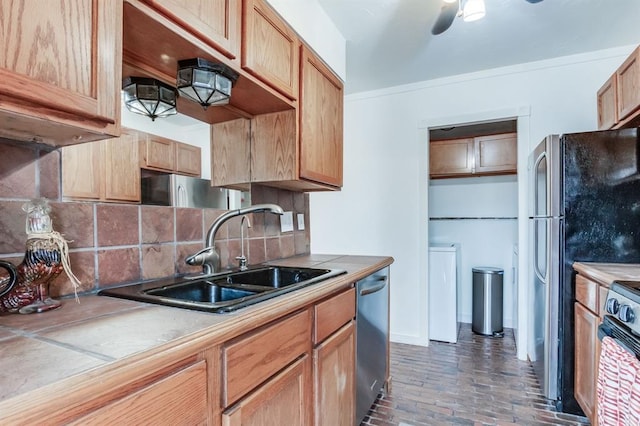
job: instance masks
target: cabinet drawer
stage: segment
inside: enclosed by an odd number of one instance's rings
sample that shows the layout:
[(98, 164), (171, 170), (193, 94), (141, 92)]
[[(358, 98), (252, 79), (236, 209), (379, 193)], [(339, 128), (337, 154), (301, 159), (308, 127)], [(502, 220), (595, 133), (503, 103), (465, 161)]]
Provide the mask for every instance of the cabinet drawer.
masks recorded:
[(84, 425), (119, 424), (205, 424), (207, 417), (207, 366), (205, 361), (199, 361), (121, 399), (107, 405), (70, 424)]
[(223, 403), (226, 408), (265, 380), (285, 367), (299, 356), (310, 351), (311, 311), (307, 310), (276, 322), (257, 332), (241, 338), (226, 346), (223, 350)]
[(314, 344), (318, 344), (349, 321), (355, 317), (355, 289), (352, 288), (331, 298), (319, 303), (314, 306)]
[(599, 287), (597, 283), (586, 278), (580, 275), (576, 275), (576, 300), (587, 308), (594, 313), (598, 313), (598, 295)]

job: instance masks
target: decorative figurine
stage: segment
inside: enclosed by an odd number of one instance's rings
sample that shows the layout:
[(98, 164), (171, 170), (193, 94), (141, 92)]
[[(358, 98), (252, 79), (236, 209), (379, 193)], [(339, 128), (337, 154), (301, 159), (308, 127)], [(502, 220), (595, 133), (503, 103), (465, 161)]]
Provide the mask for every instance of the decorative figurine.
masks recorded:
[(53, 230), (49, 213), (51, 209), (46, 198), (39, 198), (26, 203), (22, 207), (27, 214), (25, 230), (27, 234), (26, 249), (23, 261), (17, 267), (6, 261), (0, 261), (0, 268), (6, 269), (8, 276), (0, 276), (0, 312), (17, 313), (25, 314), (48, 311), (60, 307), (62, 303), (49, 297), (49, 285), (64, 269), (77, 292), (79, 281), (72, 272), (70, 267), (67, 241), (63, 238), (61, 234)]

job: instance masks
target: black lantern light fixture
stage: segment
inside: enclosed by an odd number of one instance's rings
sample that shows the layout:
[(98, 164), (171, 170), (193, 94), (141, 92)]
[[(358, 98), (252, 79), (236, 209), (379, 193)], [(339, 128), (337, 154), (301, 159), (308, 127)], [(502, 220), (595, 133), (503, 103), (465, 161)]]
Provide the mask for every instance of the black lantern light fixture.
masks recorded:
[(123, 92), (125, 105), (129, 111), (150, 117), (153, 121), (158, 117), (166, 117), (177, 113), (176, 106), (177, 90), (171, 86), (152, 78), (138, 77), (129, 77), (123, 80)]
[(231, 93), (231, 89), (239, 75), (236, 71), (221, 63), (215, 63), (202, 58), (191, 59), (178, 61), (177, 86), (179, 93), (198, 103), (206, 109), (211, 105), (223, 105), (228, 103)]

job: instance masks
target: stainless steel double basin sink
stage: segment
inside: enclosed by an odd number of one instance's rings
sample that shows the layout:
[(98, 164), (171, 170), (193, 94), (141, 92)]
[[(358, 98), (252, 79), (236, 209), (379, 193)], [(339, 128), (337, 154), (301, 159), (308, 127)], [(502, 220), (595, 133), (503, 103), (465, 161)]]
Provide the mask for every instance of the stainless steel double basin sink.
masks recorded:
[(204, 277), (183, 277), (154, 280), (101, 290), (98, 294), (187, 309), (219, 313), (226, 313), (306, 287), (345, 273), (343, 270), (312, 268), (303, 268), (276, 266), (258, 266), (242, 271), (234, 271), (219, 273)]

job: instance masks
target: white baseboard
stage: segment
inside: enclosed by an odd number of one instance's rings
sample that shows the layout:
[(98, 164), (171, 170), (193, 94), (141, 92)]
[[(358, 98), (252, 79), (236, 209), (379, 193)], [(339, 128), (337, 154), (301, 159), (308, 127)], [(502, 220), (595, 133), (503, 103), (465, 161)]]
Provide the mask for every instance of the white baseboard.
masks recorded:
[(407, 344), (421, 346), (429, 346), (428, 341), (426, 338), (419, 336), (396, 334), (391, 333), (390, 337), (390, 341), (397, 343)]

